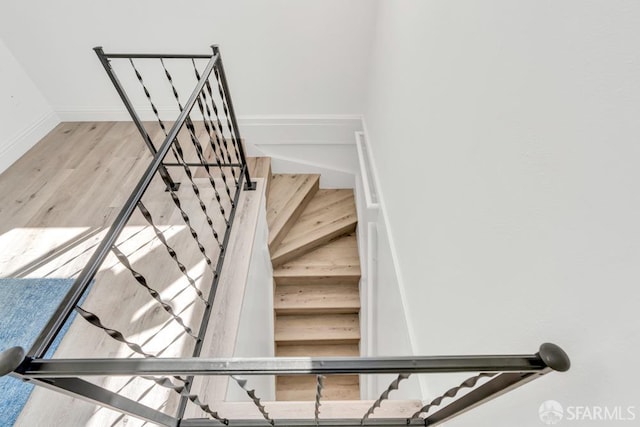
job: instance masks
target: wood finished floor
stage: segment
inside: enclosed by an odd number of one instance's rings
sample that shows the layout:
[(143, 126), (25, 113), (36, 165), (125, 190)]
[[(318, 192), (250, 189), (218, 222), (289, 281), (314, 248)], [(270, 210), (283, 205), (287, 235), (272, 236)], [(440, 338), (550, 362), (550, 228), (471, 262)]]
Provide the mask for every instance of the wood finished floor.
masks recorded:
[[(51, 277), (72, 278), (77, 276), (97, 246), (151, 160), (151, 156), (133, 125), (122, 122), (62, 123), (17, 162), (0, 175), (0, 277)], [(167, 357), (191, 355), (194, 341), (177, 322), (173, 321), (114, 257), (110, 255), (103, 265), (83, 307), (97, 314), (111, 328), (119, 330), (129, 339), (140, 344), (146, 352)], [(193, 330), (197, 330), (204, 306), (142, 216), (137, 211), (115, 245), (133, 261), (133, 268), (141, 273)], [(142, 421), (53, 392), (36, 388), (18, 421), (17, 426), (69, 425), (74, 426), (143, 426)], [(142, 200), (200, 289), (207, 294), (212, 274), (160, 180), (156, 178)], [(62, 342), (55, 357), (141, 357), (78, 317)], [(121, 377), (117, 378), (90, 378), (95, 382), (140, 402), (173, 414), (178, 404), (177, 396), (147, 380)], [(212, 260), (217, 258), (217, 244), (184, 173), (172, 167), (171, 172), (182, 184), (179, 193), (194, 228)], [(193, 172), (216, 229), (222, 234), (224, 227), (214, 200), (215, 195), (203, 169)], [(245, 213), (235, 220), (251, 224), (261, 198), (257, 192), (242, 198)], [(213, 174), (226, 213), (230, 208), (221, 174)], [(233, 339), (227, 346), (217, 346), (216, 356), (233, 356)], [(163, 137), (155, 125), (149, 125), (155, 142)], [(184, 143), (186, 159), (196, 161), (195, 150), (187, 151)], [(227, 170), (227, 181), (233, 180), (232, 174)], [(215, 157), (210, 150), (204, 154), (209, 158)]]

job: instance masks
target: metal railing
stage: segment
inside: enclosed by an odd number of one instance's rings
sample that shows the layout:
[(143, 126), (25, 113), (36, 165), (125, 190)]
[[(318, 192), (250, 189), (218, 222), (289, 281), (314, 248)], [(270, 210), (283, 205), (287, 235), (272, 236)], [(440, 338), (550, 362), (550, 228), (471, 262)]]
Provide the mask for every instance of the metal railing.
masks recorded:
[[(206, 426), (215, 425), (248, 426), (268, 424), (282, 426), (327, 425), (374, 425), (381, 426), (436, 425), (547, 373), (569, 370), (569, 358), (560, 348), (552, 344), (543, 344), (537, 353), (529, 355), (356, 358), (291, 358), (213, 359), (200, 356), (241, 191), (256, 188), (251, 181), (218, 47), (213, 46), (213, 55), (105, 54), (100, 47), (95, 50), (145, 143), (154, 157), (97, 249), (29, 351), (16, 346), (0, 353), (0, 376), (7, 375), (164, 426)], [(174, 321), (195, 341), (191, 358), (164, 358), (147, 352), (138, 344), (80, 305), (82, 299), (109, 254), (115, 255), (116, 260)], [(204, 304), (203, 316), (195, 332), (165, 300), (118, 246), (117, 240), (136, 211), (144, 218), (196, 294), (193, 299)], [(173, 203), (213, 276), (208, 290), (202, 292), (153, 218), (153, 212), (142, 200), (153, 181), (159, 179), (166, 188), (168, 203)], [(249, 375), (314, 375), (316, 379), (314, 412), (307, 418), (274, 420), (269, 414), (269, 409), (243, 377)], [(346, 374), (394, 374), (398, 375), (367, 411), (357, 418), (324, 418), (322, 408), (326, 377)], [(144, 358), (55, 359), (46, 357), (47, 352), (74, 310), (86, 321)], [(435, 397), (409, 417), (391, 418), (372, 418), (382, 403), (412, 374), (469, 372), (475, 374), (442, 395)], [(192, 392), (191, 387), (196, 376), (226, 376), (240, 387), (254, 404), (260, 419), (230, 419)], [(180, 401), (175, 413), (170, 414), (146, 405), (86, 379), (96, 377), (130, 376), (142, 378), (176, 393)], [(164, 121), (135, 60), (159, 60), (180, 112), (170, 126)], [(111, 65), (111, 60), (128, 60), (164, 136), (161, 143), (155, 143)], [(213, 245), (205, 245), (193, 226), (193, 215), (183, 209), (177, 183), (168, 168), (179, 168), (191, 185), (190, 197), (195, 198), (211, 232)], [(183, 105), (165, 60), (184, 60), (192, 62), (197, 84)], [(192, 168), (200, 170), (215, 197), (203, 201), (200, 180), (194, 178)], [(185, 418), (185, 411), (190, 402), (207, 418)], [(189, 159), (184, 144), (186, 140), (195, 159)], [(196, 67), (196, 59), (207, 61), (203, 68)]]
[[(24, 360), (11, 374), (67, 393), (158, 424), (169, 426), (213, 426), (222, 424), (232, 426), (251, 426), (268, 424), (282, 426), (296, 426), (319, 425), (336, 426), (373, 425), (378, 426), (437, 425), (546, 374), (553, 371), (563, 372), (569, 369), (570, 363), (566, 354), (556, 345), (547, 343), (541, 346), (538, 353), (529, 355), (414, 357), (358, 358), (279, 358), (223, 359), (193, 358), (107, 359), (74, 359)], [(131, 375), (158, 378), (176, 377), (181, 375), (228, 376), (235, 380), (248, 394), (263, 417), (259, 422), (254, 419), (230, 419), (199, 401), (196, 395), (184, 394), (188, 399), (204, 406), (210, 418), (197, 418), (185, 419), (169, 415), (95, 386), (78, 377)], [(272, 419), (264, 403), (239, 375), (310, 375), (318, 376), (314, 418), (286, 419)], [(359, 374), (384, 374), (395, 373), (399, 375), (361, 417), (339, 418), (321, 418), (321, 400), (324, 377), (332, 375)], [(456, 373), (471, 372), (476, 373), (443, 394), (432, 399), (409, 417), (389, 418), (370, 418), (392, 391), (400, 388), (400, 382), (411, 375), (435, 373)], [(18, 349), (10, 349), (0, 357), (7, 367), (11, 360), (19, 364), (22, 360)], [(467, 390), (466, 394), (456, 398), (462, 392)], [(449, 404), (442, 402), (450, 398)]]

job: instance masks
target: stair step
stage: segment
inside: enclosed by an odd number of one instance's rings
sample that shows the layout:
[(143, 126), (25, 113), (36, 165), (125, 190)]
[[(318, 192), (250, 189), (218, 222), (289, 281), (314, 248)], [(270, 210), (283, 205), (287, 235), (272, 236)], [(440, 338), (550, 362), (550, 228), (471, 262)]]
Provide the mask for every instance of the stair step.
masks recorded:
[(277, 284), (319, 284), (323, 283), (340, 284), (358, 284), (361, 274), (357, 242), (355, 233), (350, 233), (349, 235), (336, 239), (312, 251), (298, 257), (274, 269), (273, 276)]
[(279, 245), (296, 222), (319, 189), (319, 183), (320, 175), (316, 174), (276, 174), (271, 177), (270, 190), (268, 194), (267, 217), (267, 221), (269, 230), (269, 247), (271, 251)]
[(274, 297), (274, 308), (277, 314), (300, 314), (323, 313), (358, 313), (360, 308), (359, 286), (354, 284), (349, 285), (335, 284), (304, 284), (302, 285), (277, 285)]
[(251, 178), (263, 178), (265, 181), (265, 194), (269, 195), (271, 178), (272, 178), (271, 167), (271, 157), (247, 157), (247, 164)]
[(270, 246), (272, 263), (276, 267), (308, 252), (338, 237), (355, 231), (357, 220), (357, 216), (354, 197), (352, 189), (322, 189), (317, 192), (278, 246)]
[[(314, 401), (316, 394), (316, 387), (317, 381), (315, 375), (303, 375), (301, 376), (276, 376), (276, 399), (280, 401)], [(322, 398), (329, 400), (356, 400), (360, 398), (359, 379), (359, 375), (330, 375), (325, 377)]]
[(358, 314), (313, 314), (309, 315), (276, 315), (275, 324), (275, 339), (276, 343), (281, 345), (292, 344), (301, 344), (305, 342), (314, 342), (316, 343), (327, 342), (334, 344), (341, 344), (358, 343), (360, 336), (359, 318)]
[(275, 352), (277, 357), (352, 357), (356, 357), (360, 356), (359, 348), (358, 344), (327, 344), (323, 345), (319, 344), (301, 344), (297, 345), (277, 345)]
[[(326, 400), (323, 395), (320, 410), (320, 419), (336, 418), (341, 419), (360, 419), (373, 404), (374, 400), (344, 400), (340, 401)], [(262, 403), (273, 419), (314, 419), (315, 401), (295, 401), (277, 402), (263, 401)], [(424, 405), (418, 400), (385, 400), (370, 418), (409, 418)], [(262, 415), (256, 410), (254, 402), (216, 402), (216, 410), (221, 414), (230, 419), (250, 419), (263, 420)]]

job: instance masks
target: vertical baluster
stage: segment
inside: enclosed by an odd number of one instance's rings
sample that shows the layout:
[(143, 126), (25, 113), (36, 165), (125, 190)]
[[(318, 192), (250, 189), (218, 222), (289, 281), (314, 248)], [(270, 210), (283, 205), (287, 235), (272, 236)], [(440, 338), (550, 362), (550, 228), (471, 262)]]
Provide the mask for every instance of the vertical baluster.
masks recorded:
[[(223, 160), (230, 164), (236, 163), (231, 155), (231, 150), (229, 149), (227, 139), (225, 138), (223, 125), (219, 115), (219, 111), (214, 99), (213, 89), (208, 78), (205, 85), (211, 104), (216, 120), (218, 132), (220, 136), (220, 140), (217, 142), (220, 146), (220, 150), (223, 155)], [(238, 179), (235, 173), (235, 169), (232, 167), (231, 169), (234, 180), (236, 187), (238, 186)]]
[(401, 381), (405, 379), (409, 378), (410, 374), (400, 374), (387, 388), (373, 404), (363, 416), (361, 420), (361, 424), (364, 424), (365, 420), (371, 416), (374, 412), (376, 408), (380, 407), (382, 401), (387, 400), (391, 391), (397, 390)]
[(261, 399), (257, 397), (254, 390), (247, 387), (247, 380), (242, 378), (238, 377), (232, 375), (231, 377), (246, 393), (251, 399), (265, 420), (269, 422), (273, 427), (274, 422), (269, 416), (261, 402)]
[(324, 377), (321, 375), (316, 375), (316, 387), (315, 406), (314, 417), (317, 427), (319, 424), (319, 417), (320, 411), (322, 392), (324, 385), (323, 381)]
[(114, 254), (121, 264), (131, 273), (134, 278), (141, 286), (145, 288), (152, 298), (158, 302), (165, 312), (169, 314), (173, 320), (177, 322), (185, 331), (188, 335), (197, 340), (198, 338), (193, 332), (190, 327), (187, 326), (182, 318), (176, 314), (172, 307), (162, 299), (158, 291), (149, 286), (145, 277), (133, 268), (125, 254), (121, 252), (114, 244), (111, 249)]
[(229, 111), (227, 104), (223, 86), (221, 82), (220, 72), (219, 74), (217, 67), (214, 70), (218, 86), (218, 91), (220, 96), (221, 102), (226, 119), (227, 127), (231, 137), (237, 161), (241, 163), (242, 161), (239, 151), (238, 146), (239, 142), (235, 134)]
[[(214, 124), (210, 108), (208, 104), (206, 90), (201, 92), (202, 99), (198, 98), (197, 102), (202, 115), (205, 127), (208, 133), (210, 146), (211, 149), (222, 176), (226, 192), (233, 206), (233, 199), (221, 161), (222, 151), (220, 140)], [(192, 63), (197, 82), (201, 78), (196, 66), (195, 62), (192, 58)], [(230, 166), (235, 183), (237, 186), (237, 180), (235, 177), (234, 167)], [(216, 144), (219, 148), (218, 152), (216, 149)], [(221, 156), (217, 154), (220, 150)], [(215, 143), (212, 135), (212, 133), (215, 138)]]
[[(213, 224), (213, 222), (208, 213), (206, 206), (201, 198), (199, 188), (195, 183), (190, 169), (186, 163), (182, 148), (177, 138), (173, 142), (171, 149), (178, 162), (181, 164), (191, 184), (192, 189), (198, 200), (200, 208), (203, 212), (210, 227), (213, 235), (220, 248), (223, 248), (219, 235)], [(150, 94), (144, 83), (142, 76), (137, 69), (133, 61), (129, 59), (138, 80), (142, 86), (149, 103), (165, 136), (167, 136), (167, 131), (163, 120), (160, 118), (158, 110), (151, 98)], [(192, 232), (192, 237), (195, 232), (190, 224), (189, 217), (179, 205), (179, 198), (174, 191), (169, 191), (174, 203), (180, 210), (182, 216)], [(207, 257), (203, 247), (198, 240), (199, 247), (209, 266), (212, 266), (211, 260)], [(193, 238), (197, 238), (197, 234)]]
[(181, 272), (185, 277), (190, 285), (197, 294), (200, 300), (207, 306), (208, 302), (204, 298), (203, 294), (197, 286), (195, 281), (188, 272), (186, 267), (179, 259), (176, 252), (168, 243), (161, 230), (156, 226), (150, 213), (141, 200), (138, 204), (138, 208), (147, 222), (148, 222), (154, 231), (155, 235), (159, 239), (166, 249), (168, 253), (175, 262)]
[(492, 377), (496, 375), (496, 373), (481, 373), (477, 375), (469, 378), (462, 382), (459, 386), (449, 389), (448, 391), (434, 399), (428, 404), (424, 406), (412, 415), (410, 419), (416, 419), (420, 418), (420, 415), (427, 414), (429, 410), (435, 407), (440, 405), (445, 398), (452, 398), (456, 396), (458, 392), (465, 388), (473, 388), (476, 384), (481, 378), (488, 378)]
[(218, 46), (212, 46), (214, 53), (218, 55), (218, 60), (215, 65), (214, 70), (218, 84), (219, 90), (221, 93), (222, 103), (226, 113), (228, 125), (233, 129), (232, 134), (235, 137), (234, 144), (238, 161), (242, 164), (242, 168), (246, 182), (245, 189), (252, 190), (256, 189), (255, 183), (251, 181), (251, 179), (244, 152), (235, 113), (230, 95), (223, 64), (220, 52)]
[[(215, 197), (218, 202), (219, 209), (228, 227), (229, 225), (228, 218), (227, 216), (214, 180), (206, 163), (207, 163), (203, 153), (202, 147), (196, 135), (195, 127), (189, 117), (186, 118), (185, 125), (190, 135), (191, 140), (196, 150), (197, 155), (201, 163), (205, 168), (211, 185), (214, 191)], [(183, 109), (179, 96), (171, 75), (168, 70), (162, 58), (161, 57), (160, 61), (165, 72), (165, 74), (171, 86), (174, 97), (181, 112)]]
[(148, 358), (154, 357), (154, 355), (145, 352), (140, 345), (127, 340), (121, 332), (105, 326), (101, 320), (96, 314), (84, 309), (80, 306), (76, 306), (75, 309), (82, 318), (92, 325), (102, 330), (115, 340), (124, 344), (136, 353)]

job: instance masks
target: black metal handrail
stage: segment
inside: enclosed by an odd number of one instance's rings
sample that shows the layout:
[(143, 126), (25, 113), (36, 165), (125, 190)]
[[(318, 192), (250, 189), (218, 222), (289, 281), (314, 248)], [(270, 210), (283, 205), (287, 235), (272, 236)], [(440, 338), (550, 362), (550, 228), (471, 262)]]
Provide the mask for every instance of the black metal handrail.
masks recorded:
[[(173, 417), (97, 387), (78, 377), (131, 375), (142, 376), (210, 375), (227, 376), (238, 381), (237, 375), (315, 375), (319, 377), (331, 375), (401, 373), (400, 379), (414, 374), (480, 372), (435, 399), (408, 418), (369, 419), (368, 417), (382, 401), (388, 399), (388, 392), (397, 389), (398, 381), (394, 382), (362, 418), (315, 419), (313, 425), (309, 419), (277, 419), (278, 426), (327, 425), (375, 425), (380, 426), (437, 425), (483, 403), (553, 371), (564, 372), (570, 368), (569, 358), (561, 348), (548, 343), (542, 345), (537, 353), (528, 355), (444, 356), (415, 357), (339, 358), (163, 358), (141, 359), (74, 359), (24, 360), (11, 375), (31, 380), (40, 385), (87, 399), (146, 420), (168, 426), (212, 426), (221, 424), (246, 427), (261, 425), (250, 419), (227, 419), (207, 407), (214, 419), (185, 419)], [(15, 361), (20, 349), (14, 348), (0, 354), (0, 369), (5, 361)], [(263, 404), (253, 390), (250, 394), (267, 419), (274, 425)], [(464, 388), (471, 390), (456, 400), (457, 394)], [(477, 387), (478, 381), (483, 378), (488, 380)], [(441, 403), (446, 398), (452, 399), (449, 404)], [(316, 400), (320, 407), (320, 392)], [(192, 395), (189, 400), (195, 400), (198, 396)], [(318, 381), (321, 392), (322, 380)]]
[(524, 355), (385, 357), (286, 358), (189, 358), (117, 359), (62, 359), (34, 360), (22, 372), (32, 378), (58, 378), (82, 376), (121, 375), (299, 375), (315, 374), (319, 375), (342, 374), (429, 373), (480, 372), (539, 372), (550, 366), (553, 370), (564, 371), (568, 369), (568, 360), (555, 346), (542, 351), (547, 356), (552, 355), (557, 362), (548, 365), (540, 354)]
[(158, 171), (162, 169), (162, 164), (178, 134), (185, 124), (186, 119), (193, 108), (200, 93), (219, 58), (218, 54), (210, 57), (210, 59), (201, 78), (184, 108), (176, 120), (161, 146), (156, 152), (154, 157), (128, 199), (104, 238), (80, 274), (43, 330), (36, 339), (28, 353), (28, 357), (39, 358), (44, 355), (89, 286), (95, 275), (109, 253), (111, 248), (131, 217), (143, 195)]
[[(121, 54), (105, 54), (101, 47), (95, 50), (153, 158), (102, 241), (29, 351), (16, 347), (0, 352), (0, 375), (9, 375), (164, 426), (207, 426), (223, 424), (244, 427), (275, 423), (264, 404), (241, 375), (316, 375), (315, 419), (293, 419), (277, 420), (278, 426), (329, 425), (436, 425), (552, 371), (564, 372), (570, 368), (569, 358), (559, 346), (544, 343), (536, 354), (516, 355), (382, 357), (372, 358), (200, 358), (200, 354), (218, 284), (241, 189), (254, 189), (255, 185), (251, 180), (218, 47), (213, 45), (213, 55)], [(214, 273), (202, 320), (198, 330), (191, 358), (161, 358), (145, 353), (139, 345), (130, 342), (120, 333), (103, 325), (95, 315), (85, 311), (78, 305), (109, 253), (113, 251), (118, 259), (151, 294), (152, 289), (114, 245), (137, 208), (154, 229), (159, 239), (172, 251), (141, 200), (155, 177), (160, 175), (179, 210), (180, 204), (175, 191), (178, 185), (169, 174), (168, 167), (182, 167), (187, 175), (205, 216), (210, 221), (209, 214), (190, 171), (192, 166), (205, 168), (208, 174), (210, 166), (241, 169), (239, 176), (232, 175), (236, 191), (232, 194), (223, 175), (224, 185), (232, 207), (227, 214), (223, 208), (213, 178), (209, 175), (226, 227), (221, 240), (209, 221), (220, 250), (214, 267), (197, 237), (192, 234)], [(141, 76), (139, 80), (165, 134), (163, 142), (156, 147), (110, 64), (110, 59), (208, 59), (201, 73), (196, 68), (197, 84), (185, 104), (181, 105), (168, 72), (165, 68), (180, 110), (172, 126), (166, 130)], [(324, 376), (352, 374), (391, 374), (399, 375), (360, 419), (321, 419), (321, 402)], [(146, 358), (52, 359), (44, 356), (74, 309), (90, 322)], [(408, 418), (369, 419), (392, 391), (398, 389), (401, 381), (414, 374), (455, 373), (471, 372), (476, 374), (434, 399)], [(190, 391), (195, 376), (227, 376), (245, 391), (264, 419), (259, 421), (244, 419), (227, 419)], [(176, 415), (172, 416), (87, 381), (83, 377), (140, 376), (179, 393), (180, 401)], [(228, 154), (226, 162), (209, 163), (203, 156), (191, 112), (198, 105), (215, 154), (214, 136), (218, 144), (226, 144), (224, 131), (216, 109), (217, 126), (212, 122), (207, 126), (207, 92), (215, 111), (215, 106), (209, 80), (213, 75), (216, 79), (235, 157)], [(198, 154), (199, 162), (188, 161), (183, 157), (178, 136), (186, 130)], [(184, 415), (187, 402), (194, 402), (210, 419), (186, 419)], [(157, 294), (152, 295), (184, 328), (183, 322)], [(170, 151), (176, 158), (174, 163), (165, 160)], [(456, 397), (464, 388), (469, 390), (461, 397)], [(183, 271), (184, 266), (174, 258)], [(453, 399), (447, 404), (442, 401), (446, 399)]]
[[(75, 308), (87, 319), (94, 315), (79, 308), (78, 304), (87, 291), (106, 258), (112, 250), (136, 275), (125, 255), (119, 252), (114, 246), (136, 209), (144, 209), (149, 216), (141, 200), (154, 178), (159, 175), (165, 183), (179, 209), (180, 205), (176, 191), (178, 187), (169, 174), (166, 166), (182, 166), (190, 178), (195, 195), (200, 197), (198, 186), (192, 179), (189, 167), (203, 167), (209, 172), (209, 167), (216, 166), (220, 168), (239, 168), (240, 173), (237, 179), (232, 170), (236, 190), (232, 194), (225, 179), (224, 185), (232, 206), (229, 212), (225, 212), (215, 186), (215, 179), (209, 175), (226, 227), (220, 239), (216, 234), (205, 204), (199, 199), (203, 210), (219, 244), (219, 256), (214, 265), (206, 256), (205, 250), (194, 236), (204, 256), (215, 269), (209, 294), (196, 338), (192, 356), (197, 358), (201, 351), (224, 261), (241, 189), (250, 190), (255, 189), (255, 184), (251, 180), (243, 147), (218, 47), (212, 45), (212, 55), (118, 54), (107, 54), (99, 47), (94, 49), (148, 148), (153, 155), (152, 160), (99, 245), (25, 356), (21, 349), (16, 348), (4, 353), (0, 364), (4, 364), (4, 375), (19, 357), (29, 361), (47, 361), (44, 357)], [(202, 71), (195, 70), (198, 81), (183, 107), (174, 89), (180, 112), (159, 147), (155, 147), (136, 110), (110, 64), (110, 60), (115, 58), (128, 59), (136, 58), (153, 59), (207, 59), (207, 63)], [(224, 140), (228, 158), (232, 158), (231, 150), (235, 150), (234, 161), (208, 163), (204, 158), (194, 123), (190, 116), (196, 104), (202, 109), (204, 101), (208, 110), (206, 86), (212, 108), (216, 109), (209, 80), (214, 75), (220, 94), (224, 117), (229, 124), (228, 131), (231, 141), (231, 149)], [(182, 157), (177, 137), (186, 128), (199, 156), (200, 162), (191, 162)], [(108, 401), (125, 401), (96, 386), (90, 386), (80, 380), (68, 386), (72, 389), (80, 383), (82, 391), (109, 396)], [(39, 381), (22, 373), (21, 377), (60, 391), (65, 391), (60, 381), (54, 384), (45, 380)], [(211, 123), (211, 128), (207, 127), (208, 133), (217, 133), (226, 138), (217, 111), (218, 127)], [(168, 152), (173, 152), (179, 162), (164, 162)], [(92, 323), (111, 334), (98, 318)], [(191, 388), (192, 377), (184, 381), (184, 388), (187, 392)], [(184, 412), (187, 401), (185, 394), (180, 405), (180, 413)], [(156, 295), (156, 299), (171, 313), (174, 311)], [(211, 147), (215, 156), (217, 147), (222, 154), (222, 146), (215, 147), (212, 139)], [(173, 318), (184, 326), (180, 318), (173, 313)], [(156, 291), (144, 284), (151, 293)], [(87, 398), (86, 394), (79, 393), (80, 397)], [(169, 81), (170, 76), (165, 68)]]

